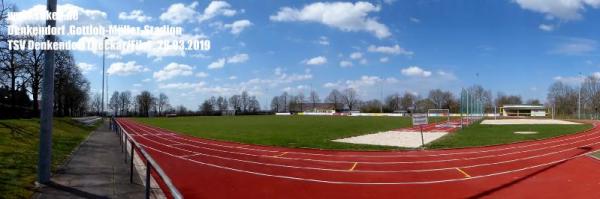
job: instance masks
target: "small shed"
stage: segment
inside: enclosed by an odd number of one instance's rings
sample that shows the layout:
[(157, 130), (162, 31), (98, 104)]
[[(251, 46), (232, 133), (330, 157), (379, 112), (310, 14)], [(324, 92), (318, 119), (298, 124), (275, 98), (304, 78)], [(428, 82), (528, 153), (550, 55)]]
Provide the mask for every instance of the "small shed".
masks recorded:
[(532, 105), (522, 104), (520, 105), (505, 105), (501, 107), (500, 108), (500, 113), (504, 116), (521, 116), (540, 117), (545, 117), (546, 115), (546, 108), (542, 105)]

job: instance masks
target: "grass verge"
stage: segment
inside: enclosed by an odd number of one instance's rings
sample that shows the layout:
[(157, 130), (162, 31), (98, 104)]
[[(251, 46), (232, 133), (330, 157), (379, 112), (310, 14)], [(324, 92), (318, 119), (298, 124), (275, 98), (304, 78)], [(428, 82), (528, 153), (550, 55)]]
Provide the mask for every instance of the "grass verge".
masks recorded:
[[(0, 120), (0, 198), (29, 198), (33, 192), (33, 183), (36, 178), (36, 173), (38, 156), (39, 138), (39, 119), (20, 119), (18, 120)], [(89, 127), (83, 126), (68, 118), (58, 118), (53, 121), (52, 156), (52, 171), (56, 170), (58, 166), (64, 162), (75, 147), (87, 137), (91, 131), (95, 129), (99, 124)]]
[[(592, 128), (592, 124), (570, 125), (558, 125), (554, 124), (548, 125), (483, 125), (478, 123), (470, 126), (447, 135), (427, 145), (427, 148), (433, 149), (448, 148), (454, 148), (480, 146), (504, 144), (527, 140), (533, 140), (542, 139), (580, 132)], [(536, 134), (514, 134), (518, 131), (533, 131), (538, 133)]]

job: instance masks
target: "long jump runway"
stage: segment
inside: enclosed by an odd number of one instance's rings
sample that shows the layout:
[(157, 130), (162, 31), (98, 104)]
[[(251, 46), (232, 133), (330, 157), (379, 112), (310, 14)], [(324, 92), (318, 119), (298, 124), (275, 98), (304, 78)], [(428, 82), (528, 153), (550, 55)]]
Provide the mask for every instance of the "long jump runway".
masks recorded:
[(592, 129), (576, 134), (543, 140), (485, 147), (446, 150), (404, 151), (382, 151), (372, 152), (296, 149), (250, 145), (217, 141), (191, 137), (126, 119), (119, 119), (118, 123), (156, 160), (185, 198), (483, 198), (600, 198), (600, 162), (585, 155), (600, 149), (600, 128), (596, 124)]

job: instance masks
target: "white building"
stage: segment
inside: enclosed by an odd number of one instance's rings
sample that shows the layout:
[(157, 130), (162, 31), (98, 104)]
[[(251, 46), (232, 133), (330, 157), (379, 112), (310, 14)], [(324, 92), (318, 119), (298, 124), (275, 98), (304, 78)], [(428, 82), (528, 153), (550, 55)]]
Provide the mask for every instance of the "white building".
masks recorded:
[(499, 108), (502, 115), (503, 116), (522, 116), (541, 117), (545, 117), (546, 115), (546, 108), (542, 105), (505, 105)]

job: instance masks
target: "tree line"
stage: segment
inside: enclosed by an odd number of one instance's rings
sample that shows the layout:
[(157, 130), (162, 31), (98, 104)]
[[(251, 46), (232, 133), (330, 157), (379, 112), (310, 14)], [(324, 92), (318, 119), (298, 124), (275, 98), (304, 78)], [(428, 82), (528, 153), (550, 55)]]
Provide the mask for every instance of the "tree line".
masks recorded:
[[(44, 51), (36, 50), (21, 50), (9, 49), (8, 40), (24, 39), (40, 41), (44, 41), (42, 36), (15, 36), (7, 34), (8, 21), (7, 20), (7, 13), (13, 11), (17, 11), (16, 7), (12, 6), (8, 6), (0, 8), (0, 118), (39, 117), (39, 108), (41, 93), (41, 86), (43, 74)], [(90, 87), (89, 81), (84, 77), (79, 69), (76, 65), (75, 59), (70, 51), (55, 51), (54, 92), (54, 114), (57, 116), (78, 116), (86, 114), (87, 110), (88, 94)]]
[[(342, 90), (332, 89), (323, 101), (315, 91), (310, 91), (308, 98), (302, 92), (295, 95), (285, 92), (278, 96), (274, 96), (271, 101), (270, 107), (272, 112), (303, 112), (317, 107), (321, 108), (328, 107), (338, 112), (349, 111), (358, 111), (368, 113), (388, 113), (395, 112), (418, 113), (426, 112), (430, 109), (448, 109), (452, 112), (459, 112), (460, 106), (460, 95), (456, 95), (449, 91), (438, 89), (430, 90), (424, 97), (410, 92), (399, 93), (397, 92), (386, 96), (382, 99), (377, 99), (361, 100), (355, 88), (347, 88)], [(473, 97), (481, 99), (484, 107), (487, 112), (492, 112), (495, 107), (500, 107), (507, 104), (523, 104), (522, 96), (514, 95), (509, 95), (499, 92), (494, 100), (491, 91), (485, 89), (479, 85), (475, 85), (465, 89)], [(531, 99), (524, 102), (530, 104), (540, 104), (540, 101), (536, 99)]]
[[(170, 114), (183, 115), (220, 115), (225, 111), (235, 111), (235, 114), (257, 114), (261, 109), (256, 96), (250, 96), (245, 90), (240, 94), (233, 95), (230, 97), (221, 96), (215, 97), (213, 96), (203, 101), (196, 111), (187, 109), (184, 105), (172, 106), (169, 102), (169, 98), (165, 93), (160, 93), (157, 97), (148, 91), (143, 91), (133, 97), (130, 91), (114, 91), (108, 102), (108, 108), (110, 115), (119, 116), (140, 116), (144, 117), (157, 116), (166, 116)], [(92, 113), (100, 114), (101, 110), (101, 95), (95, 94), (90, 102), (89, 108)]]
[[(547, 96), (547, 102), (546, 106), (554, 109), (555, 114), (564, 117), (575, 117), (580, 114), (582, 118), (598, 118), (600, 111), (600, 77), (593, 75), (582, 78), (582, 82), (578, 85), (571, 85), (561, 81), (555, 81), (549, 88)], [(577, 113), (579, 109), (580, 113)]]

